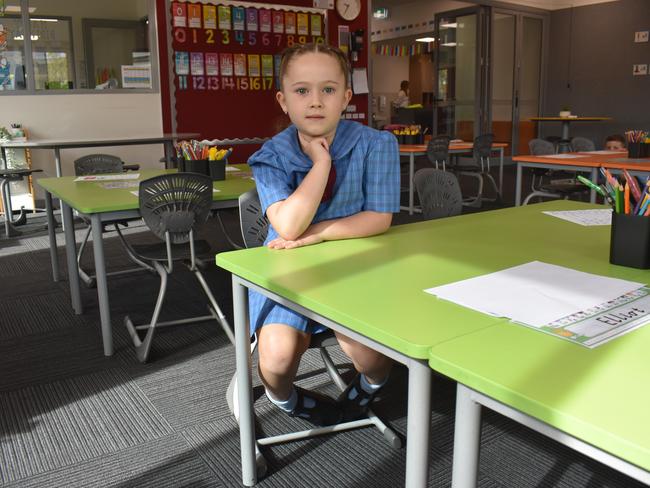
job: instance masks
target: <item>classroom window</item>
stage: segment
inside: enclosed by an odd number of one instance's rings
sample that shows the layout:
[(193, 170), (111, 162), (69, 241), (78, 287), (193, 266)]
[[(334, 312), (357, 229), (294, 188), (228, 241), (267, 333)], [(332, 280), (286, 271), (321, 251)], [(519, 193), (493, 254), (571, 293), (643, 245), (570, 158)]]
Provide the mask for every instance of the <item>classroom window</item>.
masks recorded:
[(71, 23), (70, 18), (47, 16), (38, 17), (32, 16), (30, 19), (32, 55), (35, 78), (35, 90), (64, 89), (73, 89), (75, 85), (74, 57), (73, 53)]
[(26, 84), (24, 66), (24, 35), (20, 11), (19, 0), (5, 0), (4, 5), (4, 16), (0, 16), (0, 92), (8, 92), (26, 89)]
[[(155, 42), (155, 21), (150, 24), (149, 19), (155, 19), (155, 0), (85, 0), (81, 2), (73, 0), (60, 0), (55, 2), (48, 0), (0, 0), (0, 36), (5, 32), (6, 43), (0, 45), (0, 90), (7, 91), (23, 90), (27, 92), (42, 93), (52, 90), (80, 91), (117, 90), (132, 91), (136, 89), (150, 90), (157, 87), (155, 49), (152, 57), (151, 47)], [(29, 41), (25, 42), (23, 28), (29, 24)], [(20, 8), (28, 4), (28, 13)], [(132, 74), (137, 70), (137, 82)]]

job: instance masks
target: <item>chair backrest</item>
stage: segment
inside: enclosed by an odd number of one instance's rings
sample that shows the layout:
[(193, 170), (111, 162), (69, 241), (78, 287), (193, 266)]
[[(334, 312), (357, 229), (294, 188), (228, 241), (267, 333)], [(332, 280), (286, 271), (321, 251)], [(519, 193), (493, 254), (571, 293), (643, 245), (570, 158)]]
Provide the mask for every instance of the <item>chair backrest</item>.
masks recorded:
[(181, 244), (189, 241), (189, 232), (206, 222), (210, 211), (213, 193), (213, 186), (211, 178), (205, 175), (190, 173), (177, 173), (157, 176), (141, 182), (139, 188), (139, 198), (140, 212), (146, 224), (154, 234), (165, 241), (165, 234), (169, 232), (171, 244)]
[(492, 145), (494, 140), (494, 135), (490, 133), (486, 134), (480, 135), (474, 139), (473, 149), (473, 153), (476, 161), (480, 161), (482, 159), (490, 158)]
[(449, 161), (449, 146), (451, 138), (446, 135), (439, 135), (432, 138), (428, 143), (426, 153), (429, 160), (432, 164), (440, 163)]
[(414, 176), (414, 180), (421, 205), (424, 219), (433, 219), (452, 216), (460, 214), (462, 210), (462, 196), (459, 183), (457, 177), (452, 173), (440, 170), (429, 168), (417, 170)]
[(74, 161), (75, 176), (81, 176), (97, 174), (114, 173), (119, 173), (123, 171), (123, 162), (119, 157), (107, 154), (90, 154), (79, 158)]
[(268, 233), (269, 222), (263, 211), (256, 188), (251, 190), (239, 196), (239, 206), (240, 224), (242, 236), (244, 243), (247, 248), (257, 247), (263, 245)]
[(529, 149), (531, 155), (540, 155), (555, 154), (555, 147), (553, 143), (542, 139), (535, 138), (529, 141)]
[(595, 145), (593, 141), (587, 138), (583, 137), (574, 137), (571, 141), (571, 147), (574, 152), (587, 152), (596, 150)]

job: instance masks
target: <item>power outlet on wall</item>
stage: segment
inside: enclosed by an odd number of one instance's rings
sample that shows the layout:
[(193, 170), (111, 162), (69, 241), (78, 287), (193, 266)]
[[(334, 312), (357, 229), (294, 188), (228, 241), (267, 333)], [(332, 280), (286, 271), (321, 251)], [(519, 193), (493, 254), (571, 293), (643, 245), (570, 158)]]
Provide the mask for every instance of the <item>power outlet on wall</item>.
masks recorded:
[(644, 43), (649, 41), (649, 37), (650, 31), (638, 31), (636, 32), (635, 33), (635, 43)]

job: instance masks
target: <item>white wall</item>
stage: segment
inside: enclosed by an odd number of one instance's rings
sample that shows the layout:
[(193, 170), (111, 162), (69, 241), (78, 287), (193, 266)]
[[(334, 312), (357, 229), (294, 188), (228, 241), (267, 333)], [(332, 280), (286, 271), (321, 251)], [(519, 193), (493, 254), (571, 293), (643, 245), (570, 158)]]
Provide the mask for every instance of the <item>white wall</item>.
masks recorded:
[(471, 3), (453, 0), (419, 1), (397, 5), (389, 5), (380, 0), (372, 2), (372, 8), (387, 7), (389, 11), (389, 18), (385, 20), (372, 19), (371, 26), (371, 41), (377, 41), (391, 39), (422, 33), (433, 33), (434, 27), (433, 21), (436, 13), (473, 6), (475, 6)]
[(378, 101), (374, 112), (376, 117), (381, 123), (380, 125), (388, 123), (390, 118), (390, 104), (395, 99), (400, 88), (401, 81), (409, 79), (409, 56), (385, 56), (372, 54), (371, 58), (372, 68), (372, 96), (376, 99), (380, 96), (386, 97), (386, 105), (380, 109)]
[[(11, 123), (22, 123), (32, 139), (106, 139), (137, 136), (150, 137), (163, 135), (160, 93), (142, 94), (125, 94), (36, 95), (30, 96), (0, 96), (0, 126), (7, 126)], [(163, 145), (148, 145), (99, 148), (73, 149), (61, 151), (63, 175), (73, 175), (73, 160), (80, 156), (96, 152), (105, 152), (119, 156), (128, 163), (138, 163), (143, 167), (159, 168), (163, 165), (157, 161), (164, 155)], [(55, 176), (54, 158), (53, 150), (32, 150), (33, 167), (43, 169), (43, 173), (36, 173), (35, 177)], [(37, 191), (37, 198), (42, 198), (42, 192)]]

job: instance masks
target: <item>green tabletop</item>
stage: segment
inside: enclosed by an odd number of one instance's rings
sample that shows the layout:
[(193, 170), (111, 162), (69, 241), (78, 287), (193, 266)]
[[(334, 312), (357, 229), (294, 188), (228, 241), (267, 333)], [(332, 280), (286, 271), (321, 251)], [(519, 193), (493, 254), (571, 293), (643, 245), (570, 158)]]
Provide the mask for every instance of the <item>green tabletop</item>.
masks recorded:
[[(592, 349), (522, 326), (502, 321), (496, 325), (433, 347), (430, 353), (429, 363), (432, 368), (467, 386), (645, 469), (650, 471), (650, 390), (648, 386), (650, 375), (650, 327), (646, 326)], [(500, 213), (489, 213), (488, 219), (508, 237), (497, 252), (509, 257), (503, 261), (513, 260), (512, 264), (538, 260), (608, 276), (650, 283), (650, 271), (612, 265), (608, 262), (610, 226), (584, 227), (542, 214), (541, 209), (574, 209), (583, 205), (572, 202), (553, 202), (545, 204), (520, 207)], [(492, 244), (492, 238), (477, 240), (476, 247)]]
[[(104, 188), (105, 184), (110, 183), (117, 184), (144, 180), (161, 174), (177, 172), (174, 170), (151, 169), (142, 169), (137, 171), (140, 176), (138, 180), (92, 181), (75, 182), (75, 176), (52, 178), (42, 178), (36, 181), (43, 188), (57, 198), (64, 201), (71, 207), (85, 214), (130, 210), (138, 208), (138, 197), (131, 192), (137, 191), (137, 187), (119, 188)], [(213, 200), (218, 201), (237, 200), (239, 196), (254, 187), (254, 182), (251, 178), (250, 168), (245, 164), (237, 164), (235, 165), (228, 165), (239, 169), (239, 171), (227, 171), (225, 181), (214, 181), (213, 186), (218, 192), (213, 193)]]
[[(259, 248), (218, 254), (216, 264), (243, 278), (413, 358), (428, 359), (429, 347), (495, 324), (500, 320), (439, 299), (422, 291), (428, 288), (476, 276), (531, 261), (531, 249), (541, 249), (534, 258), (569, 266), (579, 259), (595, 272), (603, 272), (613, 267), (607, 263), (606, 236), (602, 228), (585, 228), (580, 245), (588, 251), (567, 249), (567, 236), (576, 225), (540, 213), (542, 209), (589, 208), (594, 206), (577, 203), (554, 202), (548, 204), (506, 209), (393, 227), (386, 234), (370, 238), (328, 242), (314, 246), (282, 251)], [(639, 271), (635, 276), (639, 279), (646, 275)]]

